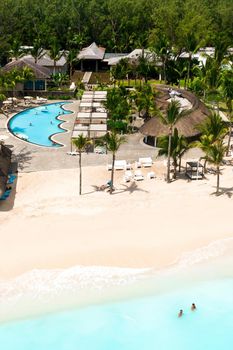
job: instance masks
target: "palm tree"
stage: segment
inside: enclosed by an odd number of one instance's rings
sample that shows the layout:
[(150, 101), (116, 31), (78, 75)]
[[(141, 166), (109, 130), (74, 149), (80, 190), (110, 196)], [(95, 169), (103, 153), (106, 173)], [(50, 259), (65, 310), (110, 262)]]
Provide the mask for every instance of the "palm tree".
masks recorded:
[(197, 129), (203, 134), (201, 135), (208, 135), (206, 136), (212, 135), (212, 143), (220, 139), (223, 139), (227, 133), (227, 130), (226, 125), (218, 113), (213, 112), (208, 116), (202, 124), (198, 125)]
[(197, 147), (201, 149), (205, 154), (205, 156), (201, 159), (205, 159), (204, 168), (205, 173), (206, 171), (206, 166), (208, 159), (208, 152), (212, 145), (219, 141), (223, 140), (226, 134), (227, 134), (227, 130), (226, 125), (221, 118), (218, 113), (211, 113), (202, 124), (200, 124), (197, 128), (202, 134), (199, 141), (196, 141), (191, 144), (191, 147)]
[(53, 61), (54, 66), (53, 67), (53, 74), (57, 73), (56, 72), (56, 62), (62, 57), (63, 53), (63, 51), (60, 51), (60, 46), (59, 48), (58, 41), (55, 39), (53, 39), (50, 45), (49, 55), (50, 57)]
[(91, 142), (87, 137), (83, 136), (83, 134), (80, 134), (77, 138), (73, 140), (73, 143), (76, 148), (77, 152), (78, 150), (79, 160), (79, 195), (81, 195), (82, 187), (82, 156), (81, 158), (83, 150), (84, 151), (88, 144), (92, 143)]
[[(181, 165), (181, 161), (182, 157), (184, 154), (188, 149), (188, 143), (186, 139), (183, 135), (179, 136), (177, 128), (175, 128), (173, 134), (171, 138), (171, 156), (173, 160), (174, 168), (173, 179), (176, 179), (177, 170), (177, 166), (179, 166), (179, 173), (180, 171)], [(169, 136), (163, 136), (158, 139), (158, 141), (157, 145), (160, 149), (158, 154), (159, 156), (164, 155), (168, 155)]]
[(12, 44), (9, 53), (11, 59), (17, 60), (21, 57), (22, 57), (24, 53), (21, 47), (21, 42), (17, 39), (15, 39)]
[(137, 108), (139, 114), (139, 118), (141, 116), (141, 112), (144, 111), (144, 113), (143, 117), (146, 119), (150, 118), (151, 114), (151, 112), (155, 111), (156, 107), (155, 102), (154, 93), (151, 87), (152, 86), (148, 84), (144, 84), (144, 85), (138, 88), (133, 94), (133, 99)]
[(131, 106), (130, 101), (130, 93), (125, 87), (121, 86), (117, 88), (115, 88), (109, 89), (107, 95), (107, 99), (104, 103), (104, 106), (108, 112), (109, 119), (108, 120), (108, 128), (113, 131), (117, 132), (126, 131), (128, 125)]
[(216, 191), (216, 195), (220, 194), (219, 193), (220, 175), (220, 166), (223, 160), (227, 148), (228, 147), (223, 144), (223, 140), (220, 140), (210, 146), (208, 150), (207, 160), (216, 166), (217, 182)]
[(155, 40), (153, 40), (153, 34), (152, 37), (152, 47), (154, 51), (160, 60), (161, 60), (162, 64), (163, 79), (166, 85), (167, 79), (167, 63), (171, 54), (171, 49), (169, 41), (166, 35), (156, 35)]
[(179, 102), (174, 100), (172, 100), (169, 104), (167, 110), (166, 115), (160, 114), (159, 116), (163, 124), (167, 125), (169, 127), (168, 142), (168, 150), (167, 175), (167, 180), (168, 184), (170, 181), (170, 168), (171, 148), (171, 144), (173, 132), (173, 129), (176, 124), (181, 118), (187, 114), (186, 110), (185, 112), (180, 110), (181, 107)]
[(38, 60), (39, 59), (43, 56), (44, 52), (43, 48), (42, 48), (40, 39), (35, 39), (33, 43), (33, 47), (30, 51), (31, 56), (34, 58), (35, 62), (36, 65)]
[(71, 81), (73, 73), (73, 71), (74, 63), (77, 62), (78, 58), (77, 57), (78, 53), (78, 49), (77, 49), (71, 48), (73, 49), (70, 49), (68, 54), (67, 57), (67, 61), (69, 68), (69, 77), (70, 81)]
[(200, 46), (200, 45), (197, 40), (195, 33), (191, 32), (190, 32), (186, 34), (184, 38), (185, 42), (185, 48), (188, 53), (188, 57), (187, 76), (187, 86), (189, 85), (191, 69), (192, 60), (193, 54), (195, 54), (199, 48)]
[(117, 133), (113, 131), (114, 132), (109, 132), (104, 136), (101, 139), (97, 140), (97, 143), (101, 144), (106, 146), (106, 149), (112, 153), (112, 161), (111, 178), (110, 189), (110, 193), (111, 195), (113, 191), (114, 177), (114, 170), (115, 160), (116, 154), (122, 144), (126, 142), (126, 140), (124, 136), (121, 136), (117, 134)]
[(233, 108), (233, 103), (232, 105), (233, 99), (233, 70), (229, 70), (231, 71), (224, 71), (221, 78), (221, 85), (226, 104), (228, 110), (229, 126), (229, 135), (228, 142), (227, 153), (229, 153), (230, 149), (231, 138), (232, 128), (232, 122), (233, 114), (232, 116)]

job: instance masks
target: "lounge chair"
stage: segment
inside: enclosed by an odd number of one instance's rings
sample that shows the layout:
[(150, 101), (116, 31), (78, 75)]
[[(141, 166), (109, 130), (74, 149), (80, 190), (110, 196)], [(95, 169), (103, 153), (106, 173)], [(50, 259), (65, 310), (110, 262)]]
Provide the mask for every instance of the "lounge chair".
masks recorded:
[(141, 162), (137, 161), (135, 163), (135, 168), (141, 168), (142, 166)]
[(11, 190), (6, 190), (2, 196), (1, 195), (0, 200), (5, 200), (9, 197)]
[(133, 173), (129, 170), (127, 170), (124, 175), (124, 181), (126, 182), (130, 182), (133, 178)]
[(156, 176), (154, 172), (152, 171), (147, 173), (147, 177), (148, 179), (152, 179), (156, 178)]
[[(114, 169), (117, 170), (125, 170), (126, 168), (126, 160), (116, 160), (114, 165)], [(108, 164), (107, 166), (107, 170), (112, 170), (112, 164)]]
[(152, 163), (152, 159), (151, 157), (148, 157), (144, 158), (139, 158), (139, 162), (141, 163), (143, 167), (151, 167), (153, 162)]
[(75, 156), (79, 154), (78, 152), (74, 151), (69, 151), (68, 150), (67, 155)]
[(144, 180), (144, 176), (142, 174), (140, 170), (136, 170), (134, 174), (134, 179), (135, 181), (139, 181)]

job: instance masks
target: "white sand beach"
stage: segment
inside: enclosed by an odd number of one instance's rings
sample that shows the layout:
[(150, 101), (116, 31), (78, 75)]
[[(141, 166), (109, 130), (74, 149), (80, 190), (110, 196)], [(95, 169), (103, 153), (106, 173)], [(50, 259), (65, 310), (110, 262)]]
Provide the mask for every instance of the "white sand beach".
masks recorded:
[[(193, 250), (217, 240), (232, 236), (232, 206), (231, 191), (233, 178), (232, 167), (224, 168), (221, 183), (227, 192), (218, 197), (214, 196), (216, 175), (207, 175), (207, 179), (196, 181), (178, 180), (168, 185), (159, 175), (154, 179), (124, 184), (122, 177), (123, 171), (116, 172), (116, 190), (112, 196), (105, 192), (97, 192), (95, 187), (106, 182), (110, 175), (104, 167), (84, 167), (83, 172), (83, 196), (78, 196), (78, 169), (31, 173), (19, 173), (13, 210), (1, 212), (0, 278), (4, 279), (13, 277), (33, 269), (63, 268), (78, 265), (92, 266), (92, 265), (142, 268), (151, 267), (158, 269), (172, 264), (185, 252)], [(2, 203), (2, 209), (10, 203)], [(153, 165), (156, 173), (158, 167)], [(144, 169), (145, 173), (149, 171)]]

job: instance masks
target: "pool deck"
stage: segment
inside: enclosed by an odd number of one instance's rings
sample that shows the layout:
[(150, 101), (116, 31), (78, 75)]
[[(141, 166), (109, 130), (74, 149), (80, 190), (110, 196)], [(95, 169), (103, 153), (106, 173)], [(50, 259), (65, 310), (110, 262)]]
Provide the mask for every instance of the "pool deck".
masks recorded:
[[(57, 134), (52, 138), (56, 141), (65, 145), (64, 147), (57, 148), (37, 146), (14, 137), (7, 129), (7, 117), (0, 113), (0, 135), (7, 135), (9, 138), (4, 143), (12, 149), (14, 158), (18, 165), (18, 172), (28, 172), (48, 170), (76, 168), (78, 165), (78, 160), (77, 156), (71, 156), (66, 153), (71, 151), (71, 136), (74, 124), (79, 108), (79, 100), (73, 100), (71, 104), (66, 105), (62, 108), (70, 110), (74, 113), (61, 116), (65, 123), (61, 126), (68, 130), (67, 132)], [(142, 134), (137, 133), (127, 136), (127, 143), (123, 144), (117, 154), (117, 159), (124, 159), (130, 162), (134, 162), (140, 157), (151, 157), (155, 160), (158, 152), (153, 148), (142, 143), (143, 138)], [(105, 165), (111, 162), (112, 156), (111, 154), (104, 154), (84, 153), (82, 159), (83, 166)], [(51, 103), (62, 102), (60, 101), (49, 101), (48, 104)]]

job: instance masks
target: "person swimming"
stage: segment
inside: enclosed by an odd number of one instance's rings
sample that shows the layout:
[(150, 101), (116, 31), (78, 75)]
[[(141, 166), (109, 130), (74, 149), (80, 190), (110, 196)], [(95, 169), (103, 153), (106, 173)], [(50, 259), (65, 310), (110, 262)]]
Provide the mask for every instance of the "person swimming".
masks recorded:
[(181, 309), (178, 314), (178, 316), (179, 318), (183, 316), (183, 310)]
[(30, 122), (29, 125), (30, 126), (34, 125)]
[(50, 122), (51, 126), (53, 123), (51, 120)]
[(192, 303), (191, 308), (192, 311), (196, 310), (196, 306), (195, 303)]

